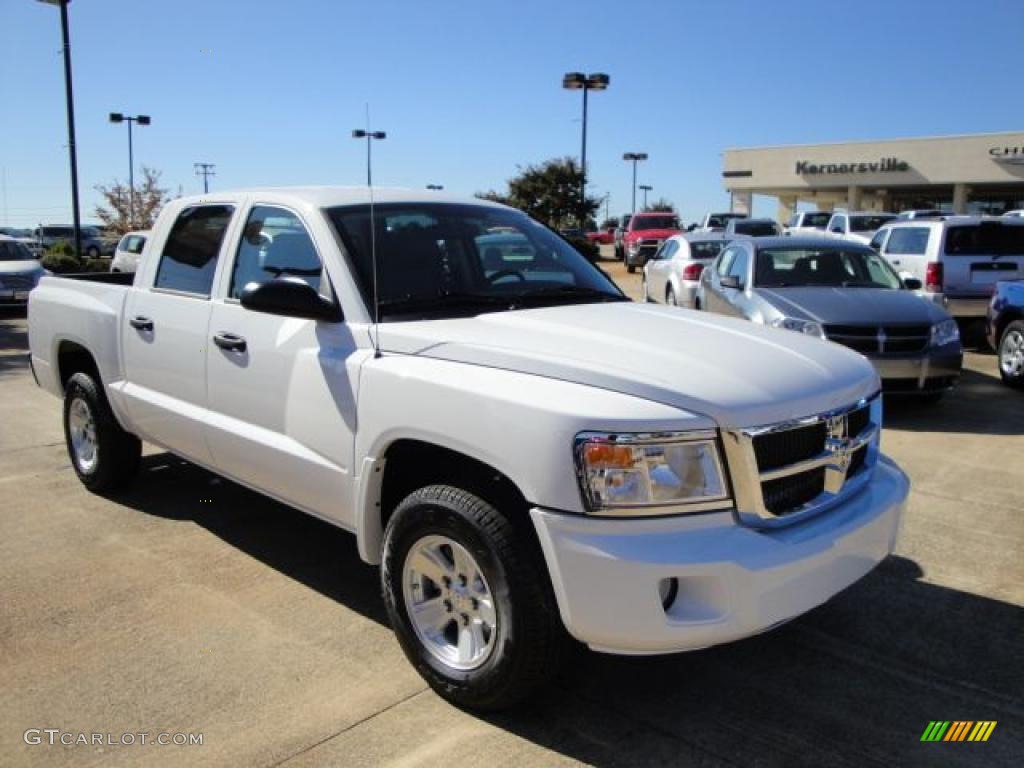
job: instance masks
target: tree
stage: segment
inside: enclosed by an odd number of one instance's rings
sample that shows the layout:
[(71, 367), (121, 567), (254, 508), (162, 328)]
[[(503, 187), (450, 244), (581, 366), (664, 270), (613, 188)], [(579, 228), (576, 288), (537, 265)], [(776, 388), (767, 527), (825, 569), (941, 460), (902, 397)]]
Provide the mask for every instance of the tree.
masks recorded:
[(659, 198), (648, 205), (645, 209), (646, 212), (668, 212), (675, 213), (675, 207), (671, 202), (663, 198)]
[(137, 229), (148, 229), (152, 227), (161, 208), (169, 199), (168, 190), (159, 186), (160, 172), (144, 166), (142, 170), (142, 184), (135, 184), (134, 205), (134, 218), (132, 212), (130, 188), (116, 179), (111, 185), (96, 185), (95, 189), (102, 194), (106, 204), (96, 206), (94, 213), (106, 229), (118, 235)]
[(600, 198), (586, 197), (585, 202), (580, 199), (580, 187), (582, 178), (578, 164), (573, 158), (550, 159), (538, 165), (529, 165), (508, 181), (508, 192), (505, 196), (497, 192), (477, 193), (478, 197), (498, 201), (519, 209), (554, 228), (564, 228), (579, 222), (581, 212), (587, 220), (596, 212), (600, 204)]

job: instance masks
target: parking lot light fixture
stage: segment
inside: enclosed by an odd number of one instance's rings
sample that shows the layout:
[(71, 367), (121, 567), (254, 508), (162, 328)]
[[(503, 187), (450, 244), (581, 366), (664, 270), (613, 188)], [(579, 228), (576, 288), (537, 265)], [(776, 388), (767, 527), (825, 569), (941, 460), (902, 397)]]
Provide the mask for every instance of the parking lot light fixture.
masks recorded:
[(358, 129), (352, 130), (352, 137), (358, 139), (366, 139), (367, 151), (367, 186), (372, 188), (372, 179), (371, 146), (373, 140), (382, 140), (386, 138), (386, 132), (382, 131), (373, 131)]
[(140, 115), (132, 116), (117, 112), (111, 112), (109, 115), (109, 122), (117, 124), (128, 122), (129, 173), (130, 211), (129, 217), (131, 229), (135, 229), (136, 227), (134, 216), (135, 209), (134, 202), (135, 198), (133, 176), (133, 157), (132, 124), (137, 123), (141, 126), (147, 126), (151, 124), (151, 118), (147, 115)]
[(636, 214), (636, 192), (637, 186), (636, 182), (637, 164), (640, 161), (646, 161), (648, 157), (647, 153), (629, 152), (623, 154), (624, 161), (631, 161), (633, 165), (632, 190), (632, 205), (631, 214)]
[(593, 73), (586, 75), (580, 72), (572, 72), (564, 74), (562, 84), (564, 88), (570, 90), (583, 90), (583, 107), (582, 130), (580, 197), (580, 203), (579, 222), (581, 229), (585, 229), (586, 221), (586, 154), (588, 103), (588, 94), (590, 90), (600, 91), (607, 90), (611, 78), (605, 73)]
[(73, 225), (76, 257), (82, 258), (79, 197), (78, 192), (77, 155), (75, 136), (75, 129), (71, 59), (67, 5), (72, 0), (37, 0), (45, 4), (59, 6), (61, 17), (63, 63), (64, 65), (66, 105), (72, 203)]
[(647, 194), (648, 192), (653, 190), (653, 186), (645, 184), (641, 184), (638, 188), (643, 191), (643, 209), (646, 210), (648, 201)]
[(443, 185), (435, 184), (427, 184), (426, 187), (428, 190), (439, 191), (444, 189)]

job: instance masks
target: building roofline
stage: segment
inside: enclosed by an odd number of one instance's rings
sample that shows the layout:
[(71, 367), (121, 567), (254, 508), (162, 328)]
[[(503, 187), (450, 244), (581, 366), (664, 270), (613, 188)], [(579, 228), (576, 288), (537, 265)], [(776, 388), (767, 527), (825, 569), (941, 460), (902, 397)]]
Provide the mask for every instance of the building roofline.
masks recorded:
[(906, 142), (919, 142), (969, 138), (992, 137), (1024, 134), (1024, 130), (1018, 131), (1008, 131), (916, 137), (889, 138), (875, 139), (862, 139), (846, 141), (837, 141), (817, 143), (801, 143), (760, 146), (732, 147), (723, 148), (722, 152), (739, 151), (756, 151), (776, 149), (785, 149), (809, 147), (821, 147)]

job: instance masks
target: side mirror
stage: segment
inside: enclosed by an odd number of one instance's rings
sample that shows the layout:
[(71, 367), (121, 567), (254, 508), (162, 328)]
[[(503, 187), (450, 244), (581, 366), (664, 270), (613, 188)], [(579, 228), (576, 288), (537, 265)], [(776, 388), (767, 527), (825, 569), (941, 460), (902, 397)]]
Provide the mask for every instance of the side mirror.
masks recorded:
[(250, 283), (244, 288), (240, 300), (241, 305), (249, 310), (278, 315), (329, 321), (339, 321), (342, 315), (339, 307), (321, 296), (308, 283), (295, 278), (278, 278), (264, 283)]
[(920, 290), (923, 286), (922, 281), (916, 278), (905, 278), (903, 281), (903, 285), (904, 289), (909, 290)]
[(732, 275), (720, 277), (720, 284), (723, 288), (727, 288), (739, 290), (743, 288), (739, 278)]

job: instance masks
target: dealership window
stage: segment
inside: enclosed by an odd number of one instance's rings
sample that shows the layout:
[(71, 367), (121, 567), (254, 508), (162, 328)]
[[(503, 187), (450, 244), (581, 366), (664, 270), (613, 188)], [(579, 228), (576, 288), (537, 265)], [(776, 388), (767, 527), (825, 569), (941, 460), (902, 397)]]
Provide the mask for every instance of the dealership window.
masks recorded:
[(926, 227), (894, 227), (891, 232), (885, 251), (887, 254), (902, 255), (924, 255), (927, 248), (930, 230)]

